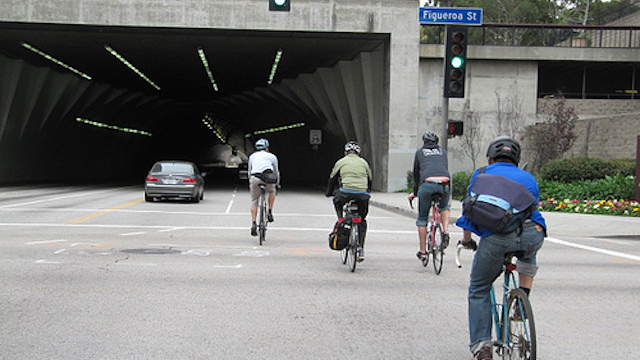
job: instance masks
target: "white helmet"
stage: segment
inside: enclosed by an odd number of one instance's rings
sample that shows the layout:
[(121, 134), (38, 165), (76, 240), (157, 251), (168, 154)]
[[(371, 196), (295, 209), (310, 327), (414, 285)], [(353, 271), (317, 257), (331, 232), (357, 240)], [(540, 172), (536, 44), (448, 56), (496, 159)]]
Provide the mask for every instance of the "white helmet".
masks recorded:
[(269, 144), (268, 140), (264, 139), (258, 139), (255, 144), (255, 148), (258, 150), (263, 150), (269, 148)]
[(350, 141), (345, 144), (344, 149), (345, 152), (354, 152), (359, 155), (361, 151), (361, 147), (360, 146), (357, 142), (353, 141)]

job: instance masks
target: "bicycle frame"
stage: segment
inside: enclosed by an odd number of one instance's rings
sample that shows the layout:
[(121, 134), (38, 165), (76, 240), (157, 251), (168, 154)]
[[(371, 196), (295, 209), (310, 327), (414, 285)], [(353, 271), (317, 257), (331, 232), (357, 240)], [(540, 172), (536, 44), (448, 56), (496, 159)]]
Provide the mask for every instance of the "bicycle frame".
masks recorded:
[(503, 340), (497, 345), (504, 346), (503, 342), (505, 339), (508, 343), (509, 332), (508, 334), (508, 326), (509, 322), (504, 322), (503, 319), (507, 319), (508, 315), (508, 309), (506, 305), (508, 300), (509, 291), (517, 287), (517, 284), (515, 276), (513, 272), (516, 268), (516, 265), (512, 264), (508, 264), (504, 266), (504, 270), (502, 288), (502, 302), (497, 304), (494, 287), (493, 285), (490, 289), (493, 319), (494, 319), (495, 334), (499, 334), (501, 335), (496, 337)]
[(429, 233), (429, 245), (428, 249), (433, 250), (435, 243), (435, 227), (437, 224), (441, 224), (441, 216), (436, 201), (432, 201), (431, 208), (431, 213), (428, 225)]

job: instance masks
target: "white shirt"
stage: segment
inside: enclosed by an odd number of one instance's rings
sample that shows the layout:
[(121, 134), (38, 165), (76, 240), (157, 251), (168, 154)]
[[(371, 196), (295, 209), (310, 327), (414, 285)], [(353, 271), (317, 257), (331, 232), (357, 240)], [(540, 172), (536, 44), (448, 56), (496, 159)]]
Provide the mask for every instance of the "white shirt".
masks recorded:
[(280, 177), (277, 157), (273, 154), (264, 150), (260, 150), (262, 151), (257, 151), (250, 155), (248, 163), (248, 174), (252, 175), (254, 174), (261, 173), (266, 170), (270, 169), (277, 174), (279, 180)]

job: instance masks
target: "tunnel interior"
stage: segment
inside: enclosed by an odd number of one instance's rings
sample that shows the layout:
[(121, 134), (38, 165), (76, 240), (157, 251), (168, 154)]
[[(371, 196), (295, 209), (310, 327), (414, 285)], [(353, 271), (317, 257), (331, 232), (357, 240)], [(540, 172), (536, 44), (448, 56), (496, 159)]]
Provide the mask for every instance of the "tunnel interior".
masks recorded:
[[(283, 183), (314, 185), (324, 184), (334, 161), (341, 156), (343, 143), (353, 139), (363, 144), (363, 155), (370, 163), (374, 172), (382, 170), (388, 130), (389, 34), (369, 33), (339, 33), (136, 27), (19, 23), (0, 23), (0, 183), (28, 182), (125, 180), (140, 182), (153, 162), (164, 159), (192, 160), (212, 176), (230, 174), (253, 150), (253, 143), (260, 138), (269, 139), (273, 151), (280, 159)], [(310, 130), (322, 130), (322, 143), (316, 147), (310, 144)]]

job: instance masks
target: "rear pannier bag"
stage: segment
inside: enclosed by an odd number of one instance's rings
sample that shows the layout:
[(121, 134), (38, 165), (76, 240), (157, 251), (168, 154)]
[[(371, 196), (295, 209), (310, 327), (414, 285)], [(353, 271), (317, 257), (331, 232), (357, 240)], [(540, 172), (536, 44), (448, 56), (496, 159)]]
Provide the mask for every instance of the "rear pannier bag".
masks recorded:
[(329, 247), (333, 250), (341, 250), (348, 246), (349, 242), (349, 234), (351, 226), (351, 219), (347, 219), (343, 217), (338, 220), (335, 224), (333, 230), (329, 235)]
[(475, 224), (498, 234), (506, 234), (518, 230), (537, 207), (537, 200), (524, 185), (502, 176), (483, 173), (485, 169), (481, 169), (481, 173), (476, 178), (463, 204), (463, 212), (465, 217)]

